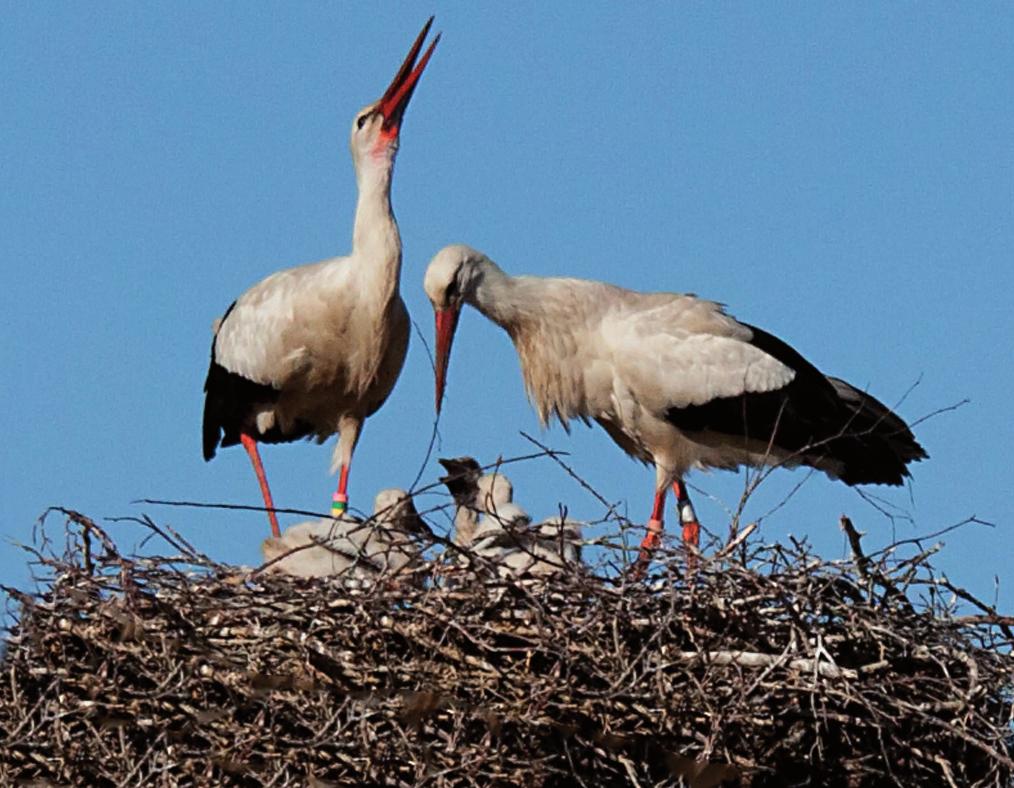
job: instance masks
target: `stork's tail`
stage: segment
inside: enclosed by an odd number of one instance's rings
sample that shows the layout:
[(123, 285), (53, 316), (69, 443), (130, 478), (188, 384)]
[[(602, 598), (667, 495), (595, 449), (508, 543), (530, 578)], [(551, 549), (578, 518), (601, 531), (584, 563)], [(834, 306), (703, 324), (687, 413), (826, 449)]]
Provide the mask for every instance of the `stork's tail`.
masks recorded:
[(841, 463), (841, 470), (837, 475), (847, 485), (869, 484), (901, 485), (909, 474), (907, 464), (929, 457), (916, 440), (909, 426), (886, 406), (875, 398), (839, 379), (827, 376), (849, 416), (839, 434), (827, 440), (827, 449), (832, 458)]

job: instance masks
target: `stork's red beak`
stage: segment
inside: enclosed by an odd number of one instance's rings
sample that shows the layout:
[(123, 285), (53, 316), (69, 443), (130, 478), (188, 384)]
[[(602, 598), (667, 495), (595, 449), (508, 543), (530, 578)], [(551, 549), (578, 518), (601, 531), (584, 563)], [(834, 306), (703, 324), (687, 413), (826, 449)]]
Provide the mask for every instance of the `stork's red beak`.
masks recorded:
[(416, 65), (416, 59), (433, 22), (433, 17), (430, 17), (415, 41), (400, 69), (379, 101), (378, 110), (383, 117), (382, 129), (387, 137), (397, 137), (402, 118), (417, 83), (441, 37), (439, 33)]
[(436, 333), (435, 402), (436, 414), (440, 413), (451, 349), (461, 307), (451, 306), (447, 308), (435, 310)]

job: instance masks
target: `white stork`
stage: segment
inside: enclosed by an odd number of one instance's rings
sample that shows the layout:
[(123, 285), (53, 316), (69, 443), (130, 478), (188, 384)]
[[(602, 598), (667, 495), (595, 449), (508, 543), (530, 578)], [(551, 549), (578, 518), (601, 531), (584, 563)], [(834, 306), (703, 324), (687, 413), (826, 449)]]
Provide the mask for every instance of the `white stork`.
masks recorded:
[(215, 327), (203, 418), (203, 453), (209, 461), (218, 448), (242, 443), (253, 462), (275, 538), (281, 534), (257, 446), (258, 442), (275, 443), (313, 437), (319, 442), (338, 432), (331, 473), (340, 469), (339, 485), (333, 497), (332, 513), (339, 516), (348, 506), (347, 486), (351, 460), (364, 420), (378, 410), (388, 397), (402, 369), (409, 338), (409, 317), (399, 292), (402, 246), (390, 199), (391, 181), (403, 115), (418, 81), (440, 38), (439, 34), (416, 65), (416, 59), (433, 20), (429, 19), (382, 98), (360, 110), (352, 123), (350, 144), (358, 188), (351, 254), (277, 272), (246, 291), (232, 304)]
[(527, 391), (544, 427), (554, 416), (566, 427), (571, 419), (597, 422), (628, 455), (656, 467), (655, 498), (641, 552), (644, 559), (660, 544), (666, 489), (674, 487), (685, 541), (697, 546), (699, 526), (682, 477), (693, 468), (733, 469), (742, 465), (807, 465), (849, 485), (877, 484), (900, 485), (909, 474), (907, 464), (927, 456), (904, 421), (873, 397), (836, 378), (824, 375), (785, 342), (762, 330), (735, 320), (719, 304), (690, 295), (636, 292), (599, 282), (567, 278), (511, 277), (480, 252), (461, 244), (440, 249), (426, 270), (424, 287), (436, 313), (436, 410), (440, 411), (452, 343), (462, 303), (468, 303), (508, 332), (517, 350)]

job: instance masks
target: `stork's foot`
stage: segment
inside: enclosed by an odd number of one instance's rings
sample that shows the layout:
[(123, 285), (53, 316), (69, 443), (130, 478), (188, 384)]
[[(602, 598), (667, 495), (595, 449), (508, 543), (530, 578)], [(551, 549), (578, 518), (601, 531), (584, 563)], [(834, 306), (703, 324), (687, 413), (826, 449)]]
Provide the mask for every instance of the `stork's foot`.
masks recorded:
[(652, 518), (647, 521), (647, 533), (642, 541), (641, 546), (642, 551), (653, 551), (658, 549), (661, 545), (661, 537), (664, 527), (662, 520)]
[(655, 551), (661, 546), (661, 535), (663, 531), (663, 521), (653, 518), (647, 522), (647, 533), (641, 543), (638, 557), (631, 568), (631, 578), (638, 581), (646, 574), (647, 568)]
[(647, 532), (640, 546), (640, 553), (638, 561), (649, 561), (652, 555), (662, 544), (661, 536), (663, 531), (663, 521), (654, 518), (647, 521)]
[(683, 523), (683, 542), (686, 553), (687, 577), (690, 578), (695, 574), (698, 567), (699, 559), (699, 552), (700, 524), (695, 520)]
[(629, 579), (634, 582), (642, 581), (646, 575), (651, 558), (651, 553), (642, 548), (636, 560), (630, 565), (629, 572)]
[(677, 511), (682, 528), (683, 543), (686, 551), (688, 572), (692, 573), (696, 570), (698, 562), (698, 552), (700, 537), (700, 525), (688, 493), (681, 480), (677, 480), (672, 483), (677, 502)]
[[(631, 567), (630, 575), (633, 580), (640, 580), (645, 576), (652, 557), (662, 544), (661, 536), (663, 529), (662, 521), (653, 518), (647, 522), (647, 533), (641, 543), (638, 558)], [(682, 521), (682, 535), (687, 554), (687, 567), (688, 573), (694, 573), (698, 564), (698, 550), (700, 535), (700, 524), (695, 519)]]

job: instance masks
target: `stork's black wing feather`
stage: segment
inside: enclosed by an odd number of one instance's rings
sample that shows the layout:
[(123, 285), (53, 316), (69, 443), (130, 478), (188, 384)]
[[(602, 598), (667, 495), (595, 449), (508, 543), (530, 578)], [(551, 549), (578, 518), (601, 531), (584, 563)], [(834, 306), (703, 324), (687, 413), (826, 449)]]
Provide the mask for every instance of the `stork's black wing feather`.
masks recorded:
[[(293, 441), (308, 436), (312, 431), (309, 425), (298, 423), (291, 429), (284, 433), (276, 426), (266, 432), (256, 431), (256, 414), (265, 407), (277, 402), (280, 392), (272, 386), (255, 382), (229, 370), (216, 361), (216, 339), (212, 342), (210, 366), (204, 387), (205, 397), (202, 431), (204, 460), (209, 460), (214, 457), (218, 446), (225, 447), (239, 443), (241, 433), (246, 432), (256, 438), (259, 442), (274, 443)], [(235, 306), (234, 301), (222, 318), (221, 325), (225, 323)]]
[(753, 333), (752, 344), (795, 371), (793, 381), (778, 390), (715, 399), (705, 404), (668, 409), (666, 419), (686, 433), (705, 432), (727, 436), (730, 443), (736, 440), (769, 443), (783, 452), (798, 453), (801, 462), (812, 465), (822, 460), (831, 460), (841, 465), (840, 479), (847, 484), (881, 483), (899, 485), (908, 474), (907, 463), (927, 456), (905, 423), (878, 400), (838, 379), (827, 377), (784, 341), (756, 327), (748, 326)]

